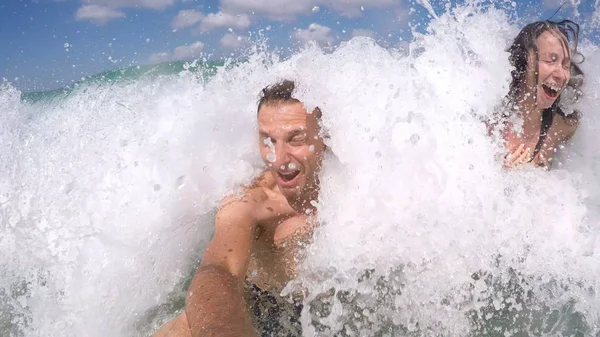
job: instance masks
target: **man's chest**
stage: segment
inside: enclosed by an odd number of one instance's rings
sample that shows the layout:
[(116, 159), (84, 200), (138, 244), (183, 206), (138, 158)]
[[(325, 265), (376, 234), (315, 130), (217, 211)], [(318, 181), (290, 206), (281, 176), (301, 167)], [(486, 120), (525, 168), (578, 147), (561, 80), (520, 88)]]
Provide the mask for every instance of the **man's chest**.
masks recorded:
[(295, 216), (268, 226), (269, 224), (259, 227), (254, 245), (248, 272), (248, 277), (260, 286), (277, 289), (284, 286), (287, 282), (295, 276), (298, 263), (302, 260), (304, 249), (310, 242), (312, 232), (311, 227), (307, 224), (306, 217), (300, 216)]

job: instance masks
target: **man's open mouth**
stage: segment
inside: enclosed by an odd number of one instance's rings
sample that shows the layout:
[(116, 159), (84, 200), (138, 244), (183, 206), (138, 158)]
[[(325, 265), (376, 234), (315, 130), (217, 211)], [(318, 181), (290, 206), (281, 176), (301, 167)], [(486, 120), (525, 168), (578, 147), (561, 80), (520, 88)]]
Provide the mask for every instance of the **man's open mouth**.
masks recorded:
[(300, 172), (301, 171), (294, 171), (290, 172), (284, 172), (286, 173), (281, 172), (277, 172), (278, 174), (284, 182), (287, 182), (291, 181), (297, 177)]
[(548, 97), (552, 99), (556, 99), (558, 96), (559, 91), (560, 93), (561, 88), (557, 86), (552, 85), (543, 83), (542, 86), (543, 89), (545, 93)]

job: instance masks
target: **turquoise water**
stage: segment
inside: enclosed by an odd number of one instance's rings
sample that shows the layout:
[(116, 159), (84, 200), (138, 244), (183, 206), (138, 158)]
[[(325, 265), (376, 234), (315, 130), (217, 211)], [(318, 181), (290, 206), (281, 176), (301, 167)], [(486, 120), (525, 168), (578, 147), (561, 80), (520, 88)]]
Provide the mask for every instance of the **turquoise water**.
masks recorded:
[[(22, 93), (22, 101), (29, 103), (35, 103), (42, 100), (64, 99), (77, 88), (99, 85), (124, 84), (142, 80), (151, 81), (161, 77), (175, 76), (185, 71), (198, 74), (207, 79), (215, 75), (218, 68), (224, 66), (226, 62), (201, 62), (178, 61), (174, 62), (169, 62), (153, 65), (141, 65), (115, 69), (88, 76), (81, 80), (65, 87), (53, 90)], [(231, 64), (236, 62), (228, 62)]]

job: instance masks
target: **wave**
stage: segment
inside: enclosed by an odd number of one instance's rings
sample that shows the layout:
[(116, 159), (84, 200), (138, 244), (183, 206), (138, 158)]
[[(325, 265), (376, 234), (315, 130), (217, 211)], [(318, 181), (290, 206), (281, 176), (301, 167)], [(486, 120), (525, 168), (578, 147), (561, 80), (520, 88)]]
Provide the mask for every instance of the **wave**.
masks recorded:
[(463, 4), (440, 15), (404, 50), (382, 47), (369, 38), (354, 38), (328, 53), (313, 45), (284, 58), (259, 49), (242, 62), (215, 67), (209, 77), (202, 71), (179, 70), (164, 76), (134, 76), (129, 80), (106, 80), (112, 75), (71, 87), (65, 95), (26, 98), (7, 82), (0, 87), (0, 225), (0, 332), (10, 336), (144, 336), (180, 310), (186, 286), (212, 233), (214, 209), (220, 197), (252, 179), (262, 168), (255, 137), (257, 93), (266, 85), (285, 77), (298, 80), (300, 99), (322, 109), (331, 152), (323, 171), (319, 210), (320, 227), (298, 278), (288, 285), (308, 290), (302, 319), (305, 336), (356, 335), (461, 336), (597, 334), (600, 321), (598, 220), (600, 151), (594, 138), (599, 124), (597, 94), (600, 56), (593, 42), (584, 42), (586, 80), (585, 97), (580, 104), (585, 121), (550, 173), (530, 167), (506, 172), (496, 160), (501, 146), (487, 135), (481, 122), (508, 92), (509, 66), (505, 48), (518, 31), (507, 9)]

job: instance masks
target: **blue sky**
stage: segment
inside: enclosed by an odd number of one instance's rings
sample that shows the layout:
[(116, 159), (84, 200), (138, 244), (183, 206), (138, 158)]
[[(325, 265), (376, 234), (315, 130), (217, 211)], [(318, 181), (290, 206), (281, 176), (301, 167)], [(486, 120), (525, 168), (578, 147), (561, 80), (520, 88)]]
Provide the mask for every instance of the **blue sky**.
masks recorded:
[[(107, 0), (2, 0), (0, 7), (0, 78), (6, 78), (22, 91), (36, 91), (57, 88), (82, 78), (105, 70), (133, 65), (158, 63), (166, 61), (192, 59), (204, 54), (213, 59), (237, 55), (249, 45), (248, 38), (256, 36), (260, 32), (269, 39), (269, 45), (288, 52), (310, 39), (324, 45), (335, 45), (356, 35), (373, 36), (384, 44), (394, 46), (411, 39), (409, 24), (425, 26), (429, 14), (421, 4), (423, 0)], [(548, 18), (560, 5), (562, 0), (537, 0), (527, 1), (515, 0), (519, 17)], [(600, 17), (596, 0), (578, 0), (579, 21), (592, 22), (592, 16)], [(434, 9), (439, 15), (448, 1), (430, 0)], [(572, 17), (573, 7), (567, 4), (558, 17)], [(497, 1), (503, 6), (511, 2)], [(588, 35), (598, 33), (587, 29)]]

